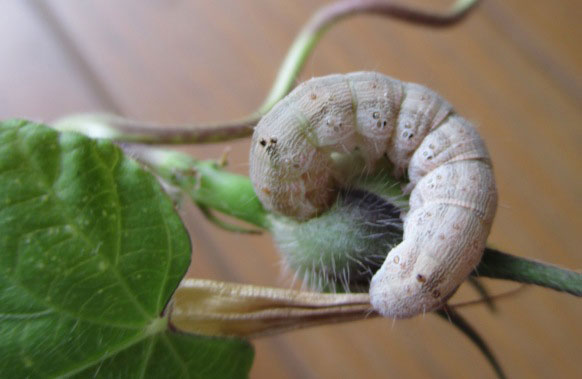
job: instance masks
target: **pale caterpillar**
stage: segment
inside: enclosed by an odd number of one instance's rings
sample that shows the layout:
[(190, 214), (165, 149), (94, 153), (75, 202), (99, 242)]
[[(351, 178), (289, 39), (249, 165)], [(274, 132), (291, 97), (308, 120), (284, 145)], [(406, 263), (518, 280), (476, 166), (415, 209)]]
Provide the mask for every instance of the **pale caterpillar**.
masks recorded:
[(373, 276), (369, 290), (373, 307), (384, 316), (398, 318), (409, 317), (439, 308), (455, 291), (480, 261), (496, 210), (497, 194), (490, 159), (484, 143), (472, 125), (455, 113), (450, 104), (434, 92), (419, 84), (407, 83), (373, 72), (357, 72), (344, 75), (333, 75), (312, 79), (300, 85), (264, 116), (254, 130), (250, 155), (250, 176), (259, 199), (267, 209), (298, 220), (306, 220), (323, 214), (336, 199), (340, 186), (350, 180), (338, 168), (339, 156), (361, 155), (369, 171), (384, 157), (392, 163), (395, 176), (401, 178), (407, 173), (409, 183), (406, 189), (410, 194), (410, 209), (404, 217), (404, 240), (390, 251), (382, 266)]

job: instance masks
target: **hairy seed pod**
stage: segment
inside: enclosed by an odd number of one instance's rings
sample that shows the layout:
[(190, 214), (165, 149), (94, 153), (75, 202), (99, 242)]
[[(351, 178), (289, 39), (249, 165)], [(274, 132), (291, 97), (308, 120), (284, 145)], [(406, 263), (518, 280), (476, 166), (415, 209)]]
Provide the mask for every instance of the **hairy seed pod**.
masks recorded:
[(379, 269), (386, 257), (387, 252), (402, 241), (403, 227), (397, 198), (380, 196), (365, 189), (351, 187), (340, 191), (337, 201), (329, 210), (319, 217), (313, 218), (304, 222), (298, 222), (289, 218), (275, 215), (271, 216), (271, 234), (282, 255), (285, 267), (293, 270), (296, 278), (303, 278), (303, 284), (320, 291), (339, 292), (337, 291), (356, 292), (368, 291), (370, 282), (374, 272)]
[(299, 86), (264, 116), (254, 131), (250, 159), (250, 175), (257, 195), (266, 208), (301, 221), (316, 217), (326, 211), (336, 199), (339, 189), (348, 179), (338, 170), (334, 156), (359, 152), (370, 171), (382, 157), (388, 157), (394, 168), (394, 175), (401, 179), (407, 172), (409, 183), (406, 190), (410, 192), (410, 208), (404, 219), (404, 240), (390, 252), (370, 283), (370, 294), (373, 307), (387, 317), (403, 318), (438, 309), (455, 291), (480, 261), (495, 213), (497, 204), (497, 193), (490, 160), (484, 143), (472, 125), (455, 113), (450, 104), (433, 91), (417, 84), (402, 82), (374, 72), (357, 72), (344, 75), (333, 75), (309, 80)]

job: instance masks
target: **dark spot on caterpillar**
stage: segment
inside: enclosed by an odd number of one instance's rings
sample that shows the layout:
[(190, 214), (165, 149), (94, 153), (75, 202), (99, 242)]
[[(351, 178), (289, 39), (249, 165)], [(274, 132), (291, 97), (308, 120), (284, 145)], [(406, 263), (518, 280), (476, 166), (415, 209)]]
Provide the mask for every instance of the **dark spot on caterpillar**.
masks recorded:
[(376, 124), (378, 128), (380, 128), (382, 124), (381, 121), (377, 121), (377, 124)]
[(409, 140), (413, 138), (414, 134), (412, 133), (410, 133), (408, 137)]
[(374, 112), (372, 116), (373, 116), (374, 119), (379, 119), (380, 115), (379, 112)]
[(387, 121), (385, 120), (384, 120), (382, 125), (385, 127), (387, 125)]
[(421, 283), (422, 283), (426, 282), (426, 278), (423, 275), (419, 274), (416, 277), (417, 281)]
[(262, 139), (258, 142), (262, 145), (260, 146), (266, 146), (267, 143), (265, 139)]
[[(274, 161), (278, 160), (279, 156), (277, 147), (277, 138), (273, 137), (271, 137), (268, 146), (266, 147), (266, 151), (272, 161)], [(265, 146), (266, 142), (263, 138), (261, 141), (261, 145)]]
[(441, 294), (439, 290), (435, 289), (432, 293), (432, 296), (435, 298), (437, 298), (441, 296)]

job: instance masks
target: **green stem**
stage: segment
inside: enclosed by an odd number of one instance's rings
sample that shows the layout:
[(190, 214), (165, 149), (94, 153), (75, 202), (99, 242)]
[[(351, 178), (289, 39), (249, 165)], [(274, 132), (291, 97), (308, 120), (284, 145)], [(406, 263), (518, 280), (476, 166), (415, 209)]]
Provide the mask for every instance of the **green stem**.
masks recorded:
[(248, 177), (231, 173), (224, 170), (224, 164), (214, 160), (200, 161), (190, 156), (179, 152), (137, 145), (125, 145), (124, 149), (128, 154), (144, 164), (167, 183), (180, 189), (190, 197), (194, 203), (200, 205), (205, 211), (214, 210), (264, 229), (269, 229), (268, 214), (258, 199)]
[(253, 128), (263, 115), (267, 112), (292, 89), (306, 61), (326, 31), (339, 21), (358, 14), (372, 14), (394, 18), (420, 25), (435, 27), (444, 27), (453, 25), (461, 20), (478, 4), (479, 0), (457, 0), (449, 12), (442, 14), (427, 12), (389, 1), (371, 0), (344, 0), (327, 5), (320, 9), (303, 28), (291, 46), (280, 68), (273, 85), (265, 100), (257, 111), (239, 119), (203, 125), (183, 125), (175, 126), (147, 123), (111, 115), (80, 114), (58, 120), (53, 123), (53, 127), (59, 130), (77, 131), (94, 138), (106, 138), (118, 141), (157, 144), (213, 143), (247, 137), (252, 134)]
[(475, 275), (483, 277), (488, 277), (498, 279), (504, 279), (529, 284), (533, 284), (560, 291), (569, 293), (578, 296), (582, 296), (582, 273), (569, 270), (545, 263), (508, 254), (492, 248), (486, 248), (484, 255), (481, 262), (475, 271)]
[(266, 212), (255, 194), (251, 183), (246, 176), (234, 174), (224, 171), (218, 162), (208, 161), (198, 161), (194, 166), (195, 175), (194, 180), (186, 177), (179, 177), (176, 183), (187, 190), (190, 195), (195, 202), (203, 204), (209, 208), (214, 209), (225, 214), (252, 224), (262, 228), (267, 229), (269, 225)]
[(279, 70), (275, 81), (267, 97), (260, 108), (259, 113), (265, 113), (269, 110), (283, 97), (291, 90), (298, 76), (315, 47), (327, 31), (335, 24), (344, 19), (361, 14), (369, 14), (394, 18), (416, 24), (434, 27), (445, 27), (453, 25), (461, 20), (478, 4), (480, 0), (459, 0), (452, 6), (450, 11), (444, 14), (438, 14), (410, 8), (405, 5), (390, 1), (364, 0), (349, 0), (336, 2), (322, 8), (314, 14), (298, 35), (291, 46)]
[(501, 366), (484, 340), (472, 326), (458, 313), (451, 308), (446, 306), (441, 310), (436, 311), (437, 315), (450, 322), (456, 327), (472, 341), (487, 359), (497, 374), (498, 378), (502, 379), (506, 378)]
[(484, 285), (476, 276), (471, 276), (467, 279), (469, 284), (473, 286), (474, 289), (478, 292), (481, 297), (481, 299), (491, 312), (496, 312), (496, 306), (492, 297), (487, 289)]

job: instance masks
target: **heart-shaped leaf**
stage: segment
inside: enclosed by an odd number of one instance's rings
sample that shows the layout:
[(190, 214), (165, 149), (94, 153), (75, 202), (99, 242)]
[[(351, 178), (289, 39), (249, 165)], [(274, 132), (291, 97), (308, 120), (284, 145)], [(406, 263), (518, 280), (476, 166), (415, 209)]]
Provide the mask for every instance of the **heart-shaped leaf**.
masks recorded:
[(128, 158), (111, 142), (91, 139), (75, 133), (59, 133), (44, 126), (23, 121), (11, 121), (0, 124), (0, 371), (4, 377), (100, 376), (131, 377), (245, 377), (252, 362), (253, 350), (246, 341), (235, 339), (219, 339), (175, 333), (169, 330), (167, 320), (162, 313), (171, 295), (186, 271), (190, 260), (189, 237), (171, 203), (152, 175)]

